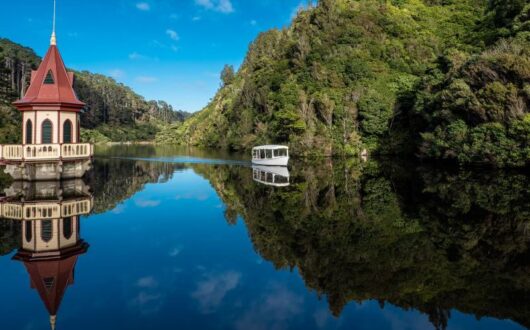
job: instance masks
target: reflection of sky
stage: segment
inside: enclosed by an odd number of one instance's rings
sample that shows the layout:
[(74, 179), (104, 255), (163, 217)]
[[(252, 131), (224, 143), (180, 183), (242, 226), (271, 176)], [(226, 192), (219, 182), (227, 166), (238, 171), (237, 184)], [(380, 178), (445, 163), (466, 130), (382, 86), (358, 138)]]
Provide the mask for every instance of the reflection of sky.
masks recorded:
[[(431, 329), (427, 316), (412, 310), (406, 311), (387, 304), (382, 310), (377, 302), (349, 303), (338, 320), (331, 316), (325, 299), (319, 300), (315, 292), (307, 290), (297, 271), (278, 270), (255, 253), (242, 220), (236, 226), (228, 226), (223, 216), (224, 210), (218, 207), (221, 203), (210, 183), (190, 170), (177, 173), (170, 182), (162, 184), (147, 184), (145, 189), (107, 213), (84, 219), (82, 223), (82, 236), (91, 246), (87, 254), (80, 256), (76, 269), (75, 284), (68, 289), (58, 317), (58, 329), (171, 329), (175, 328), (256, 329)], [(1, 301), (2, 317), (2, 329), (48, 329), (47, 313), (36, 292), (30, 289), (28, 275), (21, 264), (6, 257), (0, 259), (0, 291), (5, 299)], [(474, 317), (453, 311), (449, 325), (451, 329), (520, 329), (515, 324), (485, 318), (478, 322)]]

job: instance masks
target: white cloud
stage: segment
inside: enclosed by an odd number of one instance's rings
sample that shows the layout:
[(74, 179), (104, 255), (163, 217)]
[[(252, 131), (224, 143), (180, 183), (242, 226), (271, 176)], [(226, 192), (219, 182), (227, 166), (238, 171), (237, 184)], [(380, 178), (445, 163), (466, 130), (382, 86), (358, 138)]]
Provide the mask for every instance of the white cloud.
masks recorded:
[[(147, 84), (156, 82), (159, 80), (155, 77), (147, 76), (140, 76), (136, 77), (135, 81), (139, 83), (145, 83)], [(157, 202), (150, 202), (150, 205), (145, 206), (147, 205), (144, 202), (143, 205), (144, 206), (136, 204), (139, 206), (142, 207), (154, 207), (158, 205), (159, 203), (155, 205), (153, 205)], [(141, 202), (140, 204), (142, 204)]]
[(202, 313), (212, 313), (222, 302), (227, 293), (234, 289), (238, 286), (241, 276), (239, 272), (229, 271), (215, 276), (209, 275), (207, 279), (198, 283), (197, 288), (192, 294), (192, 297), (198, 301), (201, 306)]
[(214, 7), (214, 6), (211, 0), (195, 0), (195, 3), (198, 5), (203, 7), (207, 9), (213, 9)]
[(167, 29), (166, 32), (166, 33), (172, 40), (177, 41), (180, 39), (180, 38), (177, 32), (171, 29)]
[(150, 5), (148, 3), (144, 2), (140, 2), (136, 4), (136, 8), (143, 11), (149, 11), (150, 9)]
[(256, 297), (255, 302), (251, 304), (249, 309), (245, 312), (241, 314), (241, 318), (236, 321), (235, 328), (239, 330), (248, 329), (281, 329), (286, 328), (290, 321), (301, 314), (304, 310), (303, 306), (304, 302), (303, 297), (296, 294), (283, 287), (277, 287), (273, 290), (262, 297)]
[(140, 60), (148, 58), (144, 55), (140, 54), (136, 52), (134, 52), (128, 55), (129, 59), (134, 60)]
[(218, 11), (224, 13), (231, 13), (234, 11), (233, 6), (230, 0), (220, 0), (218, 5), (217, 8)]
[(200, 6), (208, 10), (211, 10), (227, 14), (234, 12), (233, 4), (232, 4), (231, 0), (195, 0), (195, 3)]
[(170, 258), (171, 257), (175, 257), (179, 255), (182, 249), (178, 247), (174, 247), (169, 253)]
[(109, 73), (110, 76), (115, 79), (120, 79), (124, 77), (125, 77), (125, 72), (123, 70), (119, 69), (112, 69), (114, 70), (110, 70)]
[(154, 288), (158, 286), (158, 283), (154, 277), (151, 276), (147, 277), (139, 278), (136, 284), (138, 287), (145, 288)]
[[(157, 200), (151, 200), (137, 199), (136, 201), (135, 199), (135, 203), (138, 207), (145, 208), (150, 208), (159, 206), (161, 202)], [(150, 83), (155, 82), (158, 80), (157, 79), (153, 77), (144, 76), (140, 76), (135, 79), (137, 82), (144, 83)]]
[(200, 21), (201, 19), (201, 17), (199, 16), (194, 16), (193, 18), (192, 16), (192, 21), (196, 22), (194, 21)]
[(256, 26), (257, 25), (257, 21), (255, 20), (251, 20), (250, 23), (252, 26)]
[(179, 15), (175, 13), (173, 13), (169, 15), (170, 19), (174, 19), (175, 20), (179, 18)]

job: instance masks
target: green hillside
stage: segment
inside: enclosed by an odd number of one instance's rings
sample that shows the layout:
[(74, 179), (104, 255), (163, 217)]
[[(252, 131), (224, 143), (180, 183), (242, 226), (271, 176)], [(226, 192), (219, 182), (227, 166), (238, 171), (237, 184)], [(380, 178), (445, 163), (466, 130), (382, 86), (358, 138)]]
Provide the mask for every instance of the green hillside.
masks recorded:
[[(261, 33), (251, 45), (244, 62), (238, 72), (233, 74), (228, 66), (223, 73), (224, 85), (206, 108), (190, 118), (182, 125), (167, 128), (159, 134), (157, 141), (235, 149), (247, 149), (256, 144), (271, 143), (288, 143), (298, 155), (354, 155), (364, 148), (383, 153), (415, 153), (427, 158), (448, 158), (464, 162), (488, 162), (497, 165), (521, 165), (529, 160), (524, 150), (517, 161), (508, 162), (483, 154), (456, 156), (436, 144), (446, 139), (444, 123), (438, 123), (433, 120), (446, 112), (440, 101), (462, 113), (468, 112), (467, 106), (450, 91), (445, 92), (456, 98), (439, 99), (452, 80), (460, 81), (470, 74), (474, 80), (471, 92), (484, 95), (474, 111), (518, 113), (516, 117), (485, 116), (495, 123), (483, 128), (487, 131), (501, 125), (506, 130), (517, 121), (516, 129), (525, 132), (524, 114), (528, 113), (528, 34), (528, 6), (525, 0), (494, 1), (478, 0), (441, 1), (433, 0), (321, 0), (317, 7), (301, 11), (288, 28)], [(529, 141), (528, 135), (505, 135), (511, 146), (524, 147)], [(475, 73), (488, 63), (491, 70), (504, 70), (506, 75), (487, 76)], [(517, 55), (521, 60), (517, 62), (518, 68), (510, 72), (509, 66)], [(510, 110), (514, 105), (503, 101), (516, 95), (516, 109)], [(481, 122), (471, 121), (466, 124), (477, 127)], [(457, 117), (448, 119), (450, 124), (458, 123)], [(467, 152), (468, 147), (463, 147), (455, 153)], [(442, 133), (435, 132), (441, 124)]]

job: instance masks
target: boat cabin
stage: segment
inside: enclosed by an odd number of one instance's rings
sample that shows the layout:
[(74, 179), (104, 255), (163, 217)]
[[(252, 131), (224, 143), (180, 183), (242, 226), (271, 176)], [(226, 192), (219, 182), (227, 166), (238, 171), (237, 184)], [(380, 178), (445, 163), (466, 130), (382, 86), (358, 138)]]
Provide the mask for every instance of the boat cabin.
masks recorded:
[(290, 185), (290, 175), (287, 167), (267, 166), (253, 166), (253, 180), (259, 183), (271, 186), (280, 187), (285, 187)]
[(289, 149), (287, 146), (273, 145), (266, 145), (253, 148), (252, 153), (252, 162), (256, 164), (264, 165), (281, 166), (287, 166), (289, 158)]

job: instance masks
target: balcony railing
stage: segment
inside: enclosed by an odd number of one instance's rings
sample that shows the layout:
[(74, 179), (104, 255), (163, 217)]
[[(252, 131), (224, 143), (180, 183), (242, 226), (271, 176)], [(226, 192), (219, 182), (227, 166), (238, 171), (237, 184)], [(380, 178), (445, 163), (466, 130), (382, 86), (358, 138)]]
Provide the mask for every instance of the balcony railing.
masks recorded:
[(4, 202), (0, 203), (0, 218), (29, 221), (34, 220), (45, 220), (72, 217), (71, 216), (85, 215), (89, 214), (93, 206), (93, 198), (88, 197), (71, 201), (55, 202), (30, 202), (26, 203), (18, 202)]
[(60, 160), (83, 159), (93, 157), (93, 146), (90, 144), (78, 143), (80, 144), (53, 144), (31, 145), (0, 145), (0, 160), (7, 161), (39, 161)]

